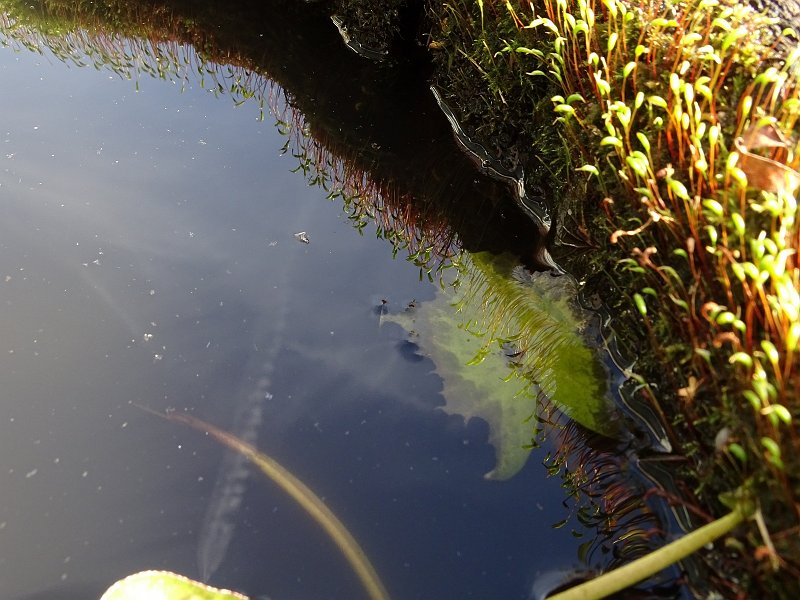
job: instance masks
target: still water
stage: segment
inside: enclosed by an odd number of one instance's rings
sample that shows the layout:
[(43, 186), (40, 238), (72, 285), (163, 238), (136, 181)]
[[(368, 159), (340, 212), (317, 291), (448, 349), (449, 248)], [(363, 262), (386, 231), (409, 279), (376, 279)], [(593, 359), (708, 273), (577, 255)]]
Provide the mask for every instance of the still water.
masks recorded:
[[(577, 565), (576, 523), (556, 530), (551, 526), (569, 516), (559, 478), (548, 478), (542, 462), (548, 449), (535, 450), (523, 471), (506, 482), (483, 479), (495, 462), (485, 423), (440, 411), (442, 383), (429, 360), (413, 350), (400, 326), (381, 320), (381, 307), (396, 311), (434, 296), (435, 286), (369, 227), (359, 236), (339, 204), (296, 172), (297, 159), (280, 153), (286, 141), (269, 117), (259, 121), (259, 108), (214, 95), (190, 80), (185, 86), (144, 78), (136, 85), (105, 70), (69, 66), (45, 54), (2, 48), (0, 52), (0, 379), (0, 592), (4, 600), (97, 598), (115, 579), (142, 569), (169, 569), (200, 579), (209, 568), (197, 549), (209, 546), (208, 512), (216, 483), (233, 461), (212, 438), (139, 409), (186, 411), (231, 431), (248, 427), (242, 407), (257, 395), (263, 415), (256, 425), (257, 445), (313, 488), (361, 543), (394, 599), (526, 599), (537, 573)], [(334, 546), (288, 497), (258, 473), (243, 482), (231, 542), (219, 549), (210, 582), (260, 597), (309, 600), (363, 598), (363, 590)]]

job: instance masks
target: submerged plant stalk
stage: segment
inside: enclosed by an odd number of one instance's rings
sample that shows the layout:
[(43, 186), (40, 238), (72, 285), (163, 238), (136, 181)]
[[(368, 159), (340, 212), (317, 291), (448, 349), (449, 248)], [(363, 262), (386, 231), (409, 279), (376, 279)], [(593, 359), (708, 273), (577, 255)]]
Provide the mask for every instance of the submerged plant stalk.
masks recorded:
[(745, 518), (745, 508), (737, 506), (733, 511), (722, 517), (641, 558), (589, 581), (549, 597), (549, 600), (598, 600), (632, 586), (646, 579), (695, 552), (707, 544), (728, 533)]
[(350, 564), (364, 587), (371, 600), (389, 600), (389, 596), (377, 573), (361, 547), (344, 525), (312, 490), (277, 462), (235, 436), (204, 421), (188, 414), (171, 412), (164, 414), (155, 412), (160, 416), (186, 425), (209, 434), (222, 444), (253, 462), (261, 471), (295, 500), (322, 528), (332, 539)]

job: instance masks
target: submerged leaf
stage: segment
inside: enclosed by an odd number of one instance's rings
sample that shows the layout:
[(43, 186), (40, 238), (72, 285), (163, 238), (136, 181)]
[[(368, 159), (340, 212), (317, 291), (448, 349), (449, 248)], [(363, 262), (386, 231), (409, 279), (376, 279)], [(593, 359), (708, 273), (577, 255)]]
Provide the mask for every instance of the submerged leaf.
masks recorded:
[(116, 582), (104, 593), (100, 600), (139, 600), (148, 599), (171, 600), (248, 600), (248, 597), (236, 592), (214, 588), (171, 572), (150, 570), (136, 573)]
[[(585, 323), (573, 312), (574, 282), (568, 276), (554, 277), (548, 274), (532, 275), (527, 282), (515, 276), (516, 262), (510, 257), (480, 253), (463, 257), (459, 292), (440, 291), (435, 299), (421, 304), (413, 312), (383, 317), (415, 333), (415, 340), (435, 364), (436, 371), (443, 380), (444, 412), (462, 415), (466, 421), (478, 416), (490, 425), (489, 441), (496, 449), (496, 467), (485, 476), (494, 479), (508, 479), (517, 473), (527, 461), (534, 428), (531, 421), (539, 411), (541, 400), (551, 402), (587, 429), (611, 437), (620, 435), (619, 420), (607, 395), (606, 375), (594, 351), (586, 345), (580, 332)], [(508, 352), (507, 341), (513, 341), (515, 352)]]

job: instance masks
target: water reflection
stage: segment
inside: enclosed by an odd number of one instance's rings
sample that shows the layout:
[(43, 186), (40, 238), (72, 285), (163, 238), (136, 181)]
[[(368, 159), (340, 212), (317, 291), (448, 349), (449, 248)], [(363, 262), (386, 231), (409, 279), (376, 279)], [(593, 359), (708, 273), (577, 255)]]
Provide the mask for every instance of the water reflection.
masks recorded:
[[(2, 420), (0, 424), (0, 578), (6, 598), (67, 597), (78, 588), (90, 598), (114, 579), (143, 568), (167, 568), (194, 575), (199, 532), (223, 454), (212, 440), (153, 418), (132, 406), (181, 407), (230, 429), (238, 406), (270, 377), (269, 398), (265, 392), (259, 445), (316, 487), (363, 544), (395, 598), (525, 597), (530, 579), (554, 560), (574, 562), (575, 544), (568, 529), (551, 531), (550, 524), (562, 519), (560, 482), (545, 479), (536, 461), (504, 485), (481, 479), (495, 461), (485, 425), (436, 411), (441, 385), (428, 360), (408, 362), (395, 349), (403, 334), (379, 326), (373, 300), (377, 295), (397, 307), (432, 297), (432, 287), (419, 282), (417, 266), (392, 259), (392, 247), (370, 236), (356, 237), (340, 206), (322, 201), (324, 194), (289, 172), (297, 162), (276, 158), (285, 141), (247, 105), (238, 110), (188, 82), (182, 95), (171, 84), (141, 79), (139, 88), (104, 71), (77, 69), (27, 53), (0, 53), (3, 81), (14, 93), (0, 98), (0, 113), (15, 116), (3, 126), (2, 221)], [(252, 478), (242, 499), (236, 530), (215, 577), (216, 583), (274, 597), (357, 598), (360, 591), (333, 552), (295, 507), (266, 483)], [(548, 556), (542, 556), (540, 537), (548, 536)], [(305, 229), (309, 245), (293, 239)]]

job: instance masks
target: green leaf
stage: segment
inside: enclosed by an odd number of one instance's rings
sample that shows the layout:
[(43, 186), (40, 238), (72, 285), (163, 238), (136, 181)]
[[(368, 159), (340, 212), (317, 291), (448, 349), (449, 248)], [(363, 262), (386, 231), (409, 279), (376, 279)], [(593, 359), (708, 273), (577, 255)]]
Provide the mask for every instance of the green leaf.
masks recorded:
[(168, 571), (156, 571), (152, 570), (136, 573), (114, 583), (103, 595), (100, 600), (142, 600), (148, 598), (156, 598), (167, 600), (248, 600), (247, 596), (231, 591), (214, 588)]
[[(516, 261), (512, 257), (479, 253), (463, 256), (459, 293), (454, 293), (451, 288), (439, 291), (435, 299), (419, 304), (414, 311), (383, 317), (415, 333), (414, 341), (435, 364), (436, 372), (443, 379), (444, 412), (463, 416), (465, 421), (478, 416), (490, 425), (489, 441), (496, 449), (496, 467), (485, 476), (492, 479), (508, 479), (518, 472), (527, 461), (533, 430), (530, 420), (537, 412), (540, 399), (547, 399), (587, 429), (612, 437), (620, 436), (620, 420), (607, 393), (605, 373), (596, 353), (586, 345), (580, 333), (584, 326), (584, 318), (574, 306), (575, 282), (567, 276), (554, 277), (549, 274), (528, 274), (521, 280)], [(524, 351), (510, 361), (504, 340), (514, 340), (516, 348)], [(476, 356), (483, 357), (478, 365), (474, 360)]]

